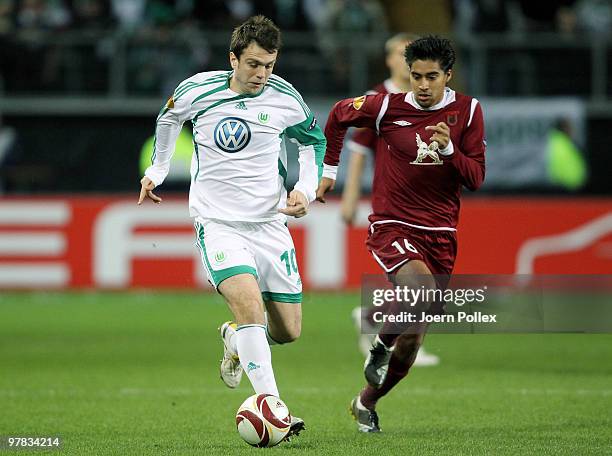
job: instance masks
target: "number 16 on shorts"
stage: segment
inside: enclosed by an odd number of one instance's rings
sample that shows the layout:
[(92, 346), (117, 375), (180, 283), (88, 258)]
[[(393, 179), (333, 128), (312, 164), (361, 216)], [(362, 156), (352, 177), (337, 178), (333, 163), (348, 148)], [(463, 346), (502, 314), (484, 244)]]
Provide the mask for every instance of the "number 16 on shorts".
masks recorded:
[(403, 247), (398, 240), (394, 241), (391, 245), (397, 249), (400, 254), (405, 254), (407, 250), (416, 254), (418, 254), (417, 250), (408, 240), (404, 238), (403, 241)]

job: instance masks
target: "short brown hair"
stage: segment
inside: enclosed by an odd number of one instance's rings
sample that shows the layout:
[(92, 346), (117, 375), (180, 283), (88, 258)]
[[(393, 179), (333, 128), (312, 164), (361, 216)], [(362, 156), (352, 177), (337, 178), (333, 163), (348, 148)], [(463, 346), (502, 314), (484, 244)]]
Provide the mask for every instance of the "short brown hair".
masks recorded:
[(252, 17), (234, 29), (231, 39), (230, 50), (239, 59), (242, 51), (254, 41), (262, 48), (271, 53), (280, 49), (281, 45), (281, 33), (278, 27), (268, 18), (262, 15), (258, 15)]

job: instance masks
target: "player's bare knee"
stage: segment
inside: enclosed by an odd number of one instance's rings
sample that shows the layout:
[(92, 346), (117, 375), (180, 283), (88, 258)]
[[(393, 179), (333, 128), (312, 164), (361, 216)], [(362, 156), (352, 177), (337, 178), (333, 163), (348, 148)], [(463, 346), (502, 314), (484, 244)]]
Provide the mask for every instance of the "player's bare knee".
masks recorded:
[(295, 322), (290, 324), (286, 324), (281, 327), (276, 329), (275, 333), (270, 335), (278, 342), (284, 344), (293, 342), (299, 338), (301, 334), (301, 322)]
[(288, 335), (288, 342), (292, 342), (298, 339), (301, 335), (301, 322), (296, 322), (298, 323), (293, 324)]
[(294, 342), (294, 341), (300, 336), (287, 333), (280, 336), (282, 337), (274, 338), (281, 344), (286, 344)]

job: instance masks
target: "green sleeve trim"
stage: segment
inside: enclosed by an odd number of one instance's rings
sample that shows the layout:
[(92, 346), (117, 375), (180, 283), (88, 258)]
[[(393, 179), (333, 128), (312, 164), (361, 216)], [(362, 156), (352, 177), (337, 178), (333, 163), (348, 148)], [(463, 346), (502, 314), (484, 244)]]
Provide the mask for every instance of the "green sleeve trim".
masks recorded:
[(266, 292), (262, 292), (262, 297), (264, 301), (271, 301), (289, 303), (302, 303), (302, 293), (284, 293)]
[[(154, 134), (153, 147), (153, 148), (150, 161), (151, 166), (154, 162), (156, 157), (156, 133)], [(160, 111), (156, 119), (156, 124), (162, 116), (166, 114), (169, 110), (165, 104), (164, 104), (160, 110)]]
[(168, 112), (169, 108), (168, 108), (165, 103), (164, 106), (161, 108), (156, 120), (156, 121), (160, 119), (163, 115)]
[(196, 156), (197, 169), (195, 175), (194, 173), (193, 182), (195, 182), (196, 181), (199, 174), (200, 168), (200, 163), (199, 150), (198, 145), (196, 141), (196, 130), (195, 123), (194, 121), (193, 126), (192, 134), (194, 151)]
[(313, 146), (315, 151), (315, 162), (318, 169), (318, 179), (321, 180), (323, 169), (323, 160), (325, 155), (326, 143), (325, 137), (321, 129), (316, 122), (316, 120), (311, 113), (306, 120), (296, 125), (287, 128), (285, 132), (288, 137), (296, 140), (299, 144), (307, 146)]
[(282, 178), (284, 183), (286, 184), (287, 178), (287, 171), (282, 162), (280, 158), (278, 160), (278, 172), (279, 174)]
[(265, 325), (255, 324), (247, 324), (243, 325), (238, 325), (236, 329), (236, 331), (240, 331), (239, 330), (251, 327), (255, 327), (265, 329), (266, 327)]

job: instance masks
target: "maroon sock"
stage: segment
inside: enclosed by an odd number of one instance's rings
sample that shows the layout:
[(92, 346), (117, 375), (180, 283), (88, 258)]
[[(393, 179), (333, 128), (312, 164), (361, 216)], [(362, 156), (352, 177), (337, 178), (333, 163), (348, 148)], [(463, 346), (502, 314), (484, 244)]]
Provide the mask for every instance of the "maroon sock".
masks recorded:
[(368, 385), (361, 391), (360, 398), (361, 402), (367, 409), (374, 410), (378, 400), (385, 395), (402, 379), (407, 375), (410, 368), (394, 356), (392, 356), (390, 362), (388, 372), (385, 380), (379, 389)]
[(369, 385), (368, 385), (361, 391), (360, 396), (361, 403), (369, 410), (374, 410), (377, 402), (380, 398), (384, 396), (400, 381), (407, 375), (416, 357), (417, 348), (415, 354), (404, 361), (401, 360), (393, 354), (390, 360), (387, 376), (380, 388), (375, 388)]

